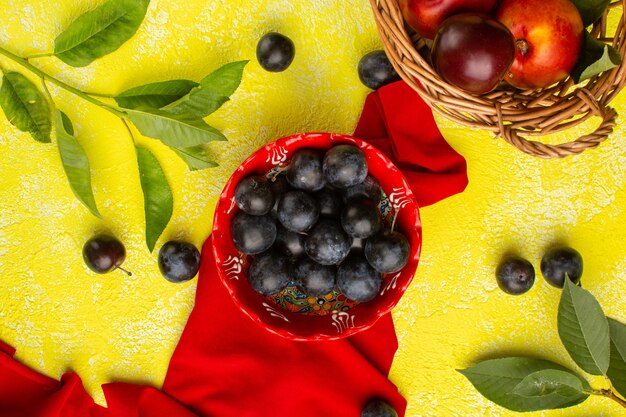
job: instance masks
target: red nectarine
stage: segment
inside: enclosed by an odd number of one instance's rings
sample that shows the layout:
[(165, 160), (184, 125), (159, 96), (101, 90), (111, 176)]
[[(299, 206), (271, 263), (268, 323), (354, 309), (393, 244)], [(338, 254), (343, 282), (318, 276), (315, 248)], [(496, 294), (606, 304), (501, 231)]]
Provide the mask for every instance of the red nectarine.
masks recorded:
[(515, 59), (505, 78), (507, 82), (515, 87), (524, 89), (541, 88), (547, 87), (567, 77), (576, 64), (578, 60), (584, 38), (582, 19), (576, 7), (568, 0), (504, 0), (496, 12), (497, 19), (505, 25), (512, 33), (515, 39), (516, 49)]

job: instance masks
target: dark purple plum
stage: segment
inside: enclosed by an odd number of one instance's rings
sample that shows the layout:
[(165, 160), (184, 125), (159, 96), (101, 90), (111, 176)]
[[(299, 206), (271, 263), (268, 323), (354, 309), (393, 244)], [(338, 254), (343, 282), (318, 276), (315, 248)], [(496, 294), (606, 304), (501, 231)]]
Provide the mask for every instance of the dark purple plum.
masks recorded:
[(371, 176), (367, 175), (363, 182), (348, 188), (343, 191), (343, 198), (344, 202), (346, 202), (355, 199), (368, 199), (378, 203), (381, 198), (382, 190), (377, 180)]
[(319, 206), (316, 200), (310, 195), (304, 191), (294, 190), (283, 194), (278, 203), (277, 212), (279, 222), (287, 229), (298, 233), (307, 231), (319, 220)]
[(350, 256), (343, 261), (339, 267), (337, 273), (337, 287), (346, 297), (354, 301), (365, 302), (372, 300), (378, 293), (383, 281), (382, 275), (374, 269), (372, 267), (359, 251), (350, 254)]
[(531, 263), (526, 259), (516, 256), (510, 256), (503, 260), (496, 269), (496, 280), (501, 290), (512, 295), (519, 295), (525, 293), (531, 289), (535, 281), (535, 270)]
[(362, 410), (360, 417), (398, 417), (398, 415), (394, 408), (388, 403), (381, 399), (376, 398), (369, 401)]
[(132, 274), (119, 266), (124, 262), (126, 255), (125, 247), (119, 240), (112, 236), (104, 234), (100, 234), (91, 238), (84, 244), (82, 253), (85, 264), (93, 271), (100, 274), (107, 273), (115, 269), (119, 269), (128, 275)]
[(341, 215), (341, 223), (344, 230), (351, 236), (355, 238), (365, 239), (375, 234), (381, 229), (382, 223), (382, 218), (380, 212), (375, 204), (369, 200), (354, 200), (346, 204)]
[(453, 15), (444, 21), (436, 34), (432, 48), (432, 59), (434, 68), (444, 80), (470, 93), (479, 94), (487, 93), (497, 87), (509, 69), (515, 57), (515, 40), (510, 31), (501, 23), (487, 15), (470, 13), (463, 13)]
[(305, 251), (307, 255), (315, 261), (323, 265), (336, 265), (342, 262), (346, 257), (350, 250), (352, 242), (352, 238), (346, 234), (338, 221), (330, 219), (321, 219), (311, 230), (305, 240)]
[(368, 165), (364, 154), (358, 147), (348, 144), (341, 144), (333, 147), (326, 152), (323, 161), (323, 172), (327, 182), (331, 185), (337, 188), (344, 189), (363, 182), (367, 175), (368, 171)]
[(263, 176), (252, 175), (243, 179), (236, 186), (234, 199), (238, 207), (243, 211), (249, 214), (256, 215), (260, 215), (267, 214), (272, 208), (274, 204), (274, 197), (268, 180)]
[(541, 261), (540, 268), (543, 276), (550, 284), (558, 288), (563, 288), (565, 283), (565, 276), (566, 274), (573, 283), (578, 284), (581, 278), (583, 270), (583, 259), (579, 252), (572, 248), (568, 247), (557, 247), (546, 252)]
[(275, 251), (268, 251), (254, 257), (250, 265), (248, 273), (248, 280), (253, 289), (264, 296), (268, 296), (279, 292), (285, 288), (289, 283), (293, 273), (290, 261), (288, 257)]
[(295, 188), (307, 191), (319, 191), (325, 186), (326, 182), (323, 173), (322, 168), (323, 152), (312, 149), (301, 149), (295, 152), (285, 172), (288, 183)]
[(294, 281), (302, 290), (307, 296), (318, 297), (326, 295), (334, 288), (336, 279), (336, 267), (333, 265), (322, 265), (307, 257), (302, 257), (296, 264), (294, 272), (295, 279)]
[(304, 247), (305, 235), (291, 231), (281, 226), (278, 226), (277, 236), (274, 244), (275, 248), (282, 253), (288, 256), (296, 258), (304, 254)]
[(277, 232), (276, 224), (270, 215), (257, 216), (251, 215), (241, 211), (235, 215), (231, 223), (231, 233), (233, 242), (236, 248), (243, 253), (252, 255), (264, 252), (272, 246), (276, 238)]
[(318, 202), (320, 207), (320, 216), (327, 217), (338, 218), (340, 215), (343, 207), (343, 203), (341, 198), (338, 192), (334, 190), (328, 189), (323, 189), (315, 194), (314, 197)]
[(257, 45), (256, 53), (257, 59), (261, 67), (270, 72), (281, 72), (287, 69), (293, 61), (295, 54), (295, 46), (291, 39), (279, 33), (271, 32), (263, 36), (260, 40)]
[(400, 80), (400, 77), (397, 73), (383, 50), (376, 50), (364, 55), (359, 62), (358, 67), (358, 73), (360, 80), (363, 84), (371, 89), (375, 90), (389, 83)]
[(395, 231), (391, 232), (385, 232), (379, 233), (367, 239), (364, 252), (367, 259), (370, 264), (376, 271), (384, 273), (391, 273), (399, 271), (405, 266), (408, 261), (410, 246), (406, 237), (398, 232)]
[(169, 281), (175, 283), (181, 283), (192, 279), (198, 273), (200, 262), (200, 253), (196, 247), (190, 243), (179, 241), (168, 241), (160, 248), (158, 256), (158, 264), (161, 274)]

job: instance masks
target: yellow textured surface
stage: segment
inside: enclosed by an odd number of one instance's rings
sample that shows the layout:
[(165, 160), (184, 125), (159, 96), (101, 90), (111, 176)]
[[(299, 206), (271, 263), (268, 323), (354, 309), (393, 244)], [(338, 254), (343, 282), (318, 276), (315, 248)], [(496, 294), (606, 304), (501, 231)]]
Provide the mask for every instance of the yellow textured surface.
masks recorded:
[[(142, 199), (132, 141), (118, 118), (50, 85), (58, 107), (69, 115), (90, 158), (95, 197), (104, 219), (94, 218), (74, 197), (65, 178), (55, 144), (39, 144), (0, 117), (0, 338), (18, 349), (17, 359), (57, 379), (64, 371), (75, 370), (99, 403), (104, 403), (99, 384), (119, 379), (161, 385), (171, 354), (193, 304), (195, 281), (180, 285), (169, 284), (159, 274), (155, 256), (163, 241), (182, 237), (199, 246), (211, 231), (213, 210), (221, 188), (237, 165), (259, 146), (278, 137), (301, 131), (352, 132), (368, 90), (359, 83), (356, 67), (361, 55), (380, 47), (368, 1), (230, 0), (177, 2), (152, 0), (147, 16), (137, 35), (115, 52), (83, 69), (69, 68), (53, 58), (34, 59), (35, 65), (84, 90), (112, 94), (142, 83), (177, 78), (198, 79), (226, 62), (251, 58), (241, 87), (227, 104), (207, 120), (224, 131), (230, 141), (210, 146), (221, 167), (193, 173), (170, 151), (151, 138), (138, 140), (155, 152), (175, 193), (174, 217), (151, 255), (145, 247)], [(579, 157), (546, 161), (526, 156), (502, 142), (438, 119), (445, 137), (468, 160), (470, 184), (466, 192), (422, 210), (424, 237), (422, 257), (415, 280), (394, 313), (400, 345), (390, 376), (409, 402), (407, 416), (515, 416), (484, 400), (456, 370), (497, 352), (532, 354), (574, 366), (557, 338), (556, 313), (559, 293), (539, 276), (533, 290), (521, 297), (506, 296), (497, 288), (493, 271), (503, 253), (514, 250), (538, 266), (544, 248), (557, 240), (575, 246), (585, 258), (584, 286), (600, 300), (607, 314), (626, 322), (626, 212), (626, 148), (623, 144), (624, 130), (620, 125), (607, 143)], [(0, 0), (0, 44), (23, 56), (52, 50), (54, 38), (72, 19), (100, 2), (84, 0)], [(84, 241), (97, 231), (108, 231), (121, 238), (128, 251), (125, 266), (134, 272), (132, 279), (120, 273), (96, 276), (82, 263), (81, 250)], [(280, 31), (294, 40), (298, 52), (292, 66), (282, 74), (264, 72), (253, 57), (257, 40), (270, 30)], [(619, 416), (624, 410), (603, 399), (594, 398), (569, 410), (528, 414), (532, 416)], [(588, 126), (553, 139), (560, 142), (592, 128)], [(626, 114), (623, 96), (614, 103), (621, 114)], [(18, 68), (2, 58), (4, 68)]]

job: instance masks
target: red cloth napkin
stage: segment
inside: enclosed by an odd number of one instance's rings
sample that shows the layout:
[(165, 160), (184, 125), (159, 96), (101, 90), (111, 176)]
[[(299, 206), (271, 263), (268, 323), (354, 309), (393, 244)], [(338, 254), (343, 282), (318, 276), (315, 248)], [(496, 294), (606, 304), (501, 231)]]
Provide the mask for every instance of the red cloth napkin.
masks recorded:
[[(204, 244), (194, 308), (171, 360), (162, 391), (150, 387), (119, 383), (103, 385), (109, 409), (96, 406), (86, 393), (76, 374), (65, 374), (60, 382), (36, 373), (12, 359), (13, 351), (5, 344), (0, 351), (0, 417), (170, 417), (266, 417), (270, 416), (327, 417), (358, 417), (364, 404), (373, 396), (386, 400), (403, 416), (407, 403), (387, 377), (397, 346), (397, 341), (391, 315), (384, 316), (373, 327), (354, 336), (336, 341), (312, 342), (294, 342), (272, 334), (258, 326), (236, 307), (218, 278), (209, 238)], [(438, 130), (428, 106), (403, 82), (397, 82), (369, 95), (354, 135), (368, 141), (386, 153), (404, 173), (422, 207), (463, 190), (467, 184), (465, 160), (445, 142)]]

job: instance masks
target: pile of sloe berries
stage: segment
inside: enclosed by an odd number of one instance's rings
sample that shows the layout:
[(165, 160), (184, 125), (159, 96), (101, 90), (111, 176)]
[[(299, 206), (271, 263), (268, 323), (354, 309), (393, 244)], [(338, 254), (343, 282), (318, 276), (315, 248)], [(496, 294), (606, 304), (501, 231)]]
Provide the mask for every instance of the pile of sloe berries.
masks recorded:
[(361, 302), (372, 300), (378, 292), (383, 281), (383, 274), (400, 271), (409, 259), (409, 242), (402, 233), (385, 229), (378, 205), (383, 193), (376, 179), (369, 175), (366, 157), (358, 147), (350, 144), (338, 144), (325, 152), (317, 149), (301, 149), (295, 152), (287, 166), (269, 179), (262, 175), (247, 176), (236, 185), (234, 200), (240, 210), (233, 218), (230, 226), (233, 243), (239, 251), (252, 256), (247, 278), (253, 289), (265, 296), (278, 293), (293, 281), (304, 294), (315, 297), (321, 297), (336, 288), (351, 300)]

